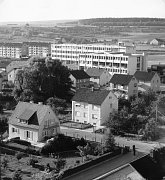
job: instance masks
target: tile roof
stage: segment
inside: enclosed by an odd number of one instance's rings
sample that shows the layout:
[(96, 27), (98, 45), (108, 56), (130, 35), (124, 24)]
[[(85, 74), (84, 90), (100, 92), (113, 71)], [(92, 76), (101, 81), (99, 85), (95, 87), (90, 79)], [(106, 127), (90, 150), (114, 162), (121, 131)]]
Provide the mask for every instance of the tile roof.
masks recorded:
[(152, 72), (148, 73), (150, 72), (140, 71), (136, 71), (134, 75), (137, 80), (146, 82), (151, 81), (155, 74), (155, 72)]
[(124, 85), (128, 85), (131, 80), (133, 77), (133, 75), (118, 74), (114, 74), (110, 80), (110, 83)]
[[(49, 109), (50, 111), (50, 107), (48, 105), (44, 105), (32, 103), (24, 102), (19, 102), (16, 107), (16, 108), (13, 113), (10, 117), (9, 120), (9, 124), (18, 125), (16, 126), (26, 127), (30, 128), (39, 129), (39, 126), (44, 119), (44, 117), (46, 114)], [(31, 117), (36, 111), (38, 122), (39, 125), (36, 125), (37, 123), (32, 124), (28, 125), (28, 124), (19, 123), (18, 120), (20, 117), (27, 119)], [(25, 113), (24, 115), (22, 114)], [(27, 111), (29, 112), (26, 112)]]
[(101, 75), (105, 70), (104, 69), (92, 68), (88, 68), (86, 72), (90, 77), (100, 77)]
[(28, 66), (29, 62), (27, 61), (12, 61), (6, 68), (7, 73), (11, 72), (13, 69), (20, 69), (20, 68)]
[(5, 61), (6, 60), (3, 61), (4, 60), (0, 61), (0, 68), (5, 68), (12, 62), (7, 60)]
[(91, 77), (83, 70), (74, 70), (69, 72), (77, 79), (88, 79)]
[(83, 88), (78, 90), (77, 90), (73, 98), (72, 97), (72, 101), (85, 102), (91, 104), (97, 105), (101, 105), (105, 99), (111, 91), (105, 90), (94, 90), (92, 91), (91, 89)]
[(34, 46), (45, 47), (49, 47), (50, 45), (50, 43), (48, 42), (38, 42), (30, 41), (32, 42), (28, 41), (30, 42), (23, 42), (23, 44), (30, 46)]

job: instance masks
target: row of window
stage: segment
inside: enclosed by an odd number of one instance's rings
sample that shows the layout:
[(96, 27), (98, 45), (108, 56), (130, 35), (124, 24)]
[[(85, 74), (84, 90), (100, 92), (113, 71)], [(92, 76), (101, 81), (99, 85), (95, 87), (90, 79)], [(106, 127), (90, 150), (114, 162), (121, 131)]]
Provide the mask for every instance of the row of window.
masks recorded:
[[(87, 109), (88, 108), (88, 104), (82, 104), (84, 103), (79, 104), (81, 103), (77, 103), (76, 102), (75, 107), (79, 107)], [(92, 105), (92, 109), (94, 110), (98, 110), (100, 108), (98, 106), (94, 105)]]
[[(81, 117), (81, 115), (79, 111), (75, 111), (75, 116), (77, 117)], [(96, 114), (92, 114), (92, 119), (98, 119), (98, 115)], [(88, 113), (83, 113), (83, 117), (86, 118), (88, 117)]]

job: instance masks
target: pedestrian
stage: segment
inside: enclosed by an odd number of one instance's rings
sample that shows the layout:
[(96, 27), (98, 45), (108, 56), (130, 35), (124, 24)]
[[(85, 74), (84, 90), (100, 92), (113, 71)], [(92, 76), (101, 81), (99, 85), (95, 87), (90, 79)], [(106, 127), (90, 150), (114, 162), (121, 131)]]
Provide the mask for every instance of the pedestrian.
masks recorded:
[(134, 144), (133, 146), (133, 153), (134, 157), (136, 153), (136, 149)]

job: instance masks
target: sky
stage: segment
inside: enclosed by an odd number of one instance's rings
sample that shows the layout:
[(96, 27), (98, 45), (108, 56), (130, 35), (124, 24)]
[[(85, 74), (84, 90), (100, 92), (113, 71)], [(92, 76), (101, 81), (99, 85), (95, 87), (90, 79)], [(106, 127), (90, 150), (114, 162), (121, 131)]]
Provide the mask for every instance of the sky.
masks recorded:
[(142, 17), (165, 18), (165, 0), (0, 0), (0, 22), (24, 21), (28, 22), (32, 21), (49, 20), (57, 20), (84, 19), (88, 18), (119, 17)]

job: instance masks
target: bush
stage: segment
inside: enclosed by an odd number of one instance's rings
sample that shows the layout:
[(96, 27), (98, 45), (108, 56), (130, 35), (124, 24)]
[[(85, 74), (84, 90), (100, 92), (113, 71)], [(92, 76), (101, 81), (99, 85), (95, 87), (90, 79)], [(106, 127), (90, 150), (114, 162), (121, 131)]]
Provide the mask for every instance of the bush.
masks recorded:
[(29, 161), (29, 166), (30, 164), (33, 168), (37, 162), (38, 164), (38, 160), (36, 159), (30, 158)]
[(16, 157), (18, 161), (25, 156), (25, 154), (21, 152), (18, 152), (16, 155)]
[(28, 147), (25, 149), (25, 153), (29, 154), (38, 155), (36, 156), (40, 155), (40, 152), (32, 148)]
[(21, 170), (19, 169), (14, 172), (12, 180), (22, 180)]
[(41, 150), (41, 154), (46, 155), (50, 154), (51, 153), (57, 153), (66, 151), (77, 150), (77, 146), (82, 146), (86, 145), (86, 141), (82, 138), (83, 139), (74, 139), (70, 137), (66, 136), (62, 134), (58, 134), (60, 135), (55, 136), (53, 141), (51, 141), (45, 144), (45, 145)]

